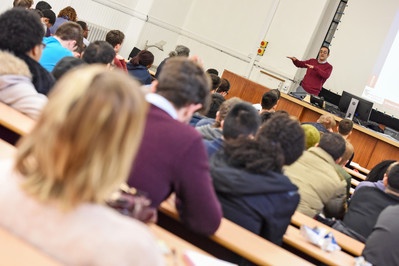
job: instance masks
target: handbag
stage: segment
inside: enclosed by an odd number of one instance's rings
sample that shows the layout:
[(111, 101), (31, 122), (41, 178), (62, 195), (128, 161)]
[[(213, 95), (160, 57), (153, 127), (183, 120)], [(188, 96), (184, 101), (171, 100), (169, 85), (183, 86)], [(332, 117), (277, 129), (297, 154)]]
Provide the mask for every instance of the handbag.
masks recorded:
[(139, 220), (145, 223), (155, 223), (157, 220), (157, 212), (156, 208), (150, 206), (151, 200), (147, 196), (145, 192), (137, 190), (136, 188), (130, 187), (126, 184), (122, 184), (118, 191), (114, 192), (111, 196), (106, 202), (109, 206), (115, 209), (122, 214)]

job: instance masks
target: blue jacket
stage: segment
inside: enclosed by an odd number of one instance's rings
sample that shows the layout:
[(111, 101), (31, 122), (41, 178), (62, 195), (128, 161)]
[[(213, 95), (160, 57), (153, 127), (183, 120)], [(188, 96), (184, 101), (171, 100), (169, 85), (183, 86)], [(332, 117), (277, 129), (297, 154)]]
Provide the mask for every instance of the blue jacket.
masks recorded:
[(128, 61), (127, 66), (128, 73), (141, 83), (143, 85), (147, 85), (151, 84), (152, 80), (152, 78), (148, 70), (145, 66), (141, 65), (134, 65)]
[(290, 222), (291, 217), (295, 211), (299, 202), (300, 197), (298, 193), (298, 188), (283, 174), (271, 171), (264, 175), (250, 173), (242, 169), (232, 167), (227, 164), (222, 149), (213, 156), (210, 163), (211, 169), (211, 174), (216, 192), (219, 200), (222, 206), (224, 217), (276, 244), (281, 245), (283, 236)]
[(63, 58), (69, 56), (73, 56), (73, 53), (69, 50), (61, 45), (61, 44), (57, 39), (52, 36), (50, 37), (46, 37), (43, 39), (43, 43), (47, 46), (43, 49), (42, 55), (39, 61), (39, 62), (47, 71), (51, 72), (57, 63)]

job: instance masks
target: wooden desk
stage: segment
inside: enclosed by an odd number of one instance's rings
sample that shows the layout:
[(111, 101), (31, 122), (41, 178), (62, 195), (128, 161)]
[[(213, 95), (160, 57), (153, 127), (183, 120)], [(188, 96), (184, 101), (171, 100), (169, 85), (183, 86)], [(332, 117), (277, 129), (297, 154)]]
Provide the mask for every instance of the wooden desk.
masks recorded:
[(0, 103), (0, 125), (1, 125), (5, 127), (22, 136), (28, 133), (33, 127), (35, 123), (35, 121), (29, 117), (25, 115), (5, 104), (1, 102)]
[(10, 144), (1, 139), (0, 140), (0, 159), (9, 158), (14, 156), (16, 151), (16, 148)]
[[(349, 140), (353, 145), (355, 149), (355, 154), (354, 161), (366, 168), (369, 169), (373, 168), (377, 163), (387, 159), (399, 160), (399, 142), (393, 140), (375, 132), (367, 128), (362, 127), (356, 124)], [(227, 97), (228, 98), (236, 96), (252, 103), (260, 103), (263, 93), (270, 90), (270, 89), (255, 82), (251, 81), (225, 69), (222, 76), (230, 81), (231, 88)], [(314, 122), (323, 114), (328, 113), (324, 110), (316, 107), (308, 103), (304, 102), (281, 92), (281, 97), (278, 103), (277, 110), (284, 110), (293, 115), (299, 118), (300, 122)], [(334, 118), (338, 121), (342, 120), (338, 117)]]
[(162, 228), (155, 224), (149, 225), (150, 229), (155, 236), (159, 241), (163, 241), (163, 245), (164, 244), (170, 249), (170, 253), (164, 255), (165, 259), (166, 265), (170, 266), (174, 266), (181, 265), (181, 266), (186, 265), (184, 258), (184, 252), (188, 250), (194, 251), (211, 257), (213, 256), (209, 254), (188, 242), (182, 239), (168, 231)]
[(286, 243), (300, 251), (306, 252), (306, 254), (328, 265), (347, 266), (352, 266), (355, 262), (354, 257), (344, 252), (340, 251), (329, 252), (325, 251), (309, 242), (301, 235), (299, 230), (293, 226), (289, 226), (284, 236), (284, 243)]
[(52, 259), (45, 254), (25, 242), (2, 228), (0, 228), (0, 257), (1, 265), (23, 266), (28, 265), (53, 266), (57, 266), (61, 264)]
[[(210, 236), (211, 240), (258, 265), (312, 265), (311, 263), (270, 242), (255, 234), (228, 220), (223, 218), (220, 226), (214, 235)], [(160, 207), (160, 211), (175, 219), (178, 219), (178, 215), (176, 209), (167, 202), (165, 200)]]
[(324, 228), (332, 232), (337, 242), (341, 247), (344, 250), (356, 256), (360, 256), (364, 248), (364, 244), (326, 225), (303, 214), (297, 211), (296, 211), (291, 219), (291, 223), (299, 228), (302, 225), (306, 225), (312, 228), (315, 227)]

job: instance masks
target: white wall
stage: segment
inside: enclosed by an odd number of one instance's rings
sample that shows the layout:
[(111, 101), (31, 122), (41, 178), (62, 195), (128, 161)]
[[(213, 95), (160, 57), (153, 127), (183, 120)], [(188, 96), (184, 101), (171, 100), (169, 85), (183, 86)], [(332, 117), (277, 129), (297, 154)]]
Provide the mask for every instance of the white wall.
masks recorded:
[[(332, 42), (331, 51), (330, 62), (334, 67), (332, 75), (325, 85), (325, 87), (335, 92), (341, 93), (344, 90), (360, 96), (371, 74), (385, 40), (387, 34), (395, 16), (399, 9), (399, 1), (395, 0), (374, 1), (354, 0), (350, 0), (343, 16), (335, 37)], [(384, 111), (384, 106), (378, 106), (378, 109)], [(399, 118), (399, 113), (394, 115)]]

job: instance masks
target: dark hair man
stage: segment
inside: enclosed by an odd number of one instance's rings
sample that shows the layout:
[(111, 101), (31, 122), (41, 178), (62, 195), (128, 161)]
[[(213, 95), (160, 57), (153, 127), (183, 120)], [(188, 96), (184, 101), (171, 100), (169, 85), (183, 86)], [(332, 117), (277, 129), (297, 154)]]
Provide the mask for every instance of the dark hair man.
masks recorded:
[(292, 60), (293, 64), (297, 67), (302, 68), (307, 68), (306, 74), (301, 82), (299, 87), (296, 90), (297, 93), (312, 94), (317, 96), (320, 92), (325, 81), (329, 78), (331, 74), (333, 69), (332, 65), (327, 62), (327, 58), (329, 57), (330, 53), (330, 49), (326, 46), (322, 46), (320, 49), (318, 58), (316, 59), (313, 58), (305, 61), (298, 60), (296, 57), (286, 57)]
[(112, 46), (116, 54), (114, 58), (114, 65), (118, 68), (126, 72), (127, 72), (127, 68), (125, 60), (122, 56), (118, 54), (120, 50), (125, 37), (124, 33), (118, 30), (112, 30), (107, 33), (106, 37), (106, 41)]
[(97, 41), (90, 43), (90, 44), (85, 50), (82, 57), (83, 61), (84, 61), (89, 64), (93, 64), (97, 63), (107, 65), (111, 65), (113, 62), (116, 53), (111, 45), (105, 41)]
[(47, 95), (55, 81), (51, 74), (42, 67), (38, 62), (42, 55), (43, 47), (44, 47), (42, 42), (44, 34), (44, 28), (39, 16), (34, 11), (18, 8), (14, 8), (5, 12), (0, 15), (0, 50), (6, 50), (11, 52), (23, 60), (27, 64), (32, 75), (32, 82), (38, 92)]
[(208, 235), (214, 233), (220, 224), (222, 215), (221, 208), (214, 191), (209, 171), (208, 161), (202, 139), (198, 132), (187, 124), (194, 112), (209, 104), (210, 86), (210, 81), (208, 76), (200, 66), (187, 58), (178, 57), (169, 59), (157, 80), (153, 81), (152, 88), (155, 93), (146, 94), (146, 100), (151, 104), (147, 117), (146, 126), (141, 145), (128, 180), (128, 185), (147, 192), (152, 202), (152, 206), (157, 207), (174, 192), (176, 196), (176, 203), (180, 216), (181, 221), (196, 232)]

